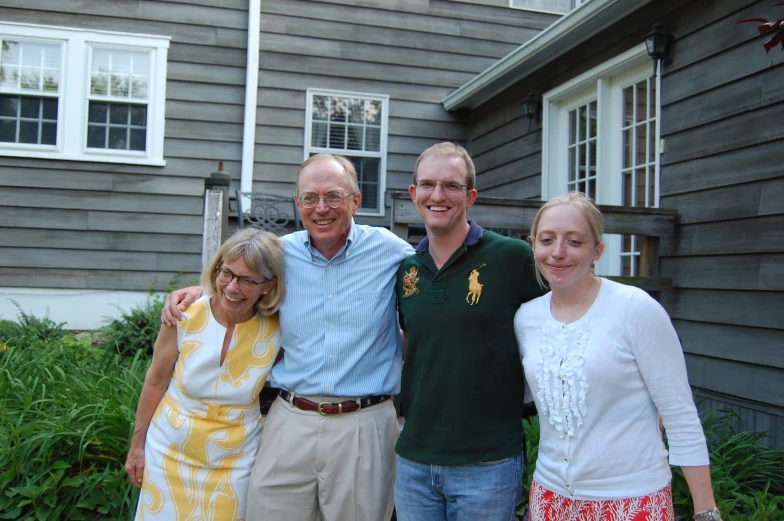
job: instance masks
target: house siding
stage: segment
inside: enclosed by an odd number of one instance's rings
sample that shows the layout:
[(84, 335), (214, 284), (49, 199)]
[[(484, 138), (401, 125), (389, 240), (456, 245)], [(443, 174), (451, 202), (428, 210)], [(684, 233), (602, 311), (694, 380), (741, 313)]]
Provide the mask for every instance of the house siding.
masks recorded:
[(204, 178), (223, 160), (228, 171), (239, 175), (241, 152), (248, 17), (246, 0), (231, 0), (218, 3), (202, 1), (133, 1), (115, 2), (72, 0), (7, 0), (0, 8), (1, 21), (170, 36), (164, 145), (165, 167), (2, 157), (0, 171), (0, 287), (18, 287), (142, 291), (164, 287), (181, 271), (181, 283), (200, 273)]
[(537, 199), (541, 198), (542, 146), (541, 124), (534, 122), (530, 130), (519, 105), (529, 92), (544, 93), (638, 44), (656, 21), (674, 35), (674, 60), (663, 67), (661, 128), (665, 152), (661, 155), (660, 206), (678, 209), (679, 221), (674, 239), (662, 240), (660, 274), (673, 279), (674, 289), (661, 294), (661, 301), (672, 318), (684, 348), (690, 380), (699, 397), (699, 407), (734, 410), (749, 428), (771, 431), (766, 444), (784, 447), (784, 326), (784, 204), (784, 171), (781, 167), (784, 147), (784, 54), (777, 48), (766, 54), (754, 25), (734, 25), (740, 19), (755, 17), (778, 19), (782, 11), (765, 1), (732, 0), (660, 1), (642, 8), (474, 110), (470, 113), (469, 146), (477, 167), (477, 187), (482, 195)]
[[(290, 195), (295, 174), (303, 159), (306, 100), (306, 88), (316, 88), (388, 95), (390, 99), (386, 182), (387, 190), (408, 189), (416, 157), (426, 148), (439, 141), (468, 142), (467, 125), (464, 115), (447, 113), (440, 104), (443, 98), (557, 19), (552, 15), (510, 9), (504, 2), (457, 2), (433, 0), (408, 0), (392, 3), (385, 1), (322, 1), (262, 0), (260, 72), (254, 190)], [(358, 217), (356, 221), (374, 224), (389, 224), (388, 214), (384, 218)]]

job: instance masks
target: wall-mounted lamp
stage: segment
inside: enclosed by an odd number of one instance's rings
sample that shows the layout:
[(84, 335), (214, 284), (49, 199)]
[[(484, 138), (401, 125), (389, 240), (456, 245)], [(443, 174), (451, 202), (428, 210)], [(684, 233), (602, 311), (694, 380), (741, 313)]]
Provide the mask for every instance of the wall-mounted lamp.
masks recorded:
[(660, 62), (671, 63), (673, 56), (673, 47), (671, 44), (673, 36), (663, 30), (662, 26), (656, 25), (644, 38), (648, 55), (654, 60), (655, 64), (654, 75), (658, 70)]
[(541, 122), (541, 111), (542, 103), (537, 96), (532, 93), (529, 93), (526, 99), (521, 102), (523, 114), (528, 120), (528, 129), (530, 132), (532, 121), (535, 119)]

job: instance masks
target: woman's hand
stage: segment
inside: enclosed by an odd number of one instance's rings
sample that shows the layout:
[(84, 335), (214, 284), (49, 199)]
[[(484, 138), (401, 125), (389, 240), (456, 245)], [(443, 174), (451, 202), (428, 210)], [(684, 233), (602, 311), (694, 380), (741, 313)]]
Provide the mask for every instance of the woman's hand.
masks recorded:
[(142, 447), (132, 445), (127, 457), (125, 468), (126, 473), (134, 486), (141, 488), (143, 479), (144, 467), (144, 448)]
[(185, 310), (196, 300), (202, 296), (202, 289), (197, 286), (193, 286), (174, 291), (167, 296), (164, 307), (162, 311), (161, 320), (164, 324), (171, 327), (176, 326), (177, 322), (181, 319), (181, 312)]

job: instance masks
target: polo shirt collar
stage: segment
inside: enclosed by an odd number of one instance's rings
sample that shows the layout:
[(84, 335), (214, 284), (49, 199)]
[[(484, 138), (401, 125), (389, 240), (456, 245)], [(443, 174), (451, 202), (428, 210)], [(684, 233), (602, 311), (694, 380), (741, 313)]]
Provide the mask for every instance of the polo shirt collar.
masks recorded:
[[(468, 221), (469, 225), (469, 231), (465, 240), (465, 246), (472, 246), (478, 243), (483, 237), (483, 228), (470, 218)], [(416, 246), (416, 252), (427, 251), (429, 247), (429, 239), (426, 235), (425, 238)]]

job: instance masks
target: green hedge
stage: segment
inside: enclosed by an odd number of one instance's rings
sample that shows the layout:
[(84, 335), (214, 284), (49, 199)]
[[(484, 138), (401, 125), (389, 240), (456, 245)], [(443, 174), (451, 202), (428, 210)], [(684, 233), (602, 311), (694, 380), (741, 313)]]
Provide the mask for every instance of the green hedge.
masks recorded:
[(39, 520), (128, 519), (133, 513), (138, 495), (126, 477), (123, 468), (139, 393), (150, 360), (145, 351), (139, 351), (134, 357), (124, 359), (113, 350), (93, 346), (88, 338), (80, 339), (50, 321), (21, 314), (19, 324), (0, 320), (0, 492), (0, 519)]

